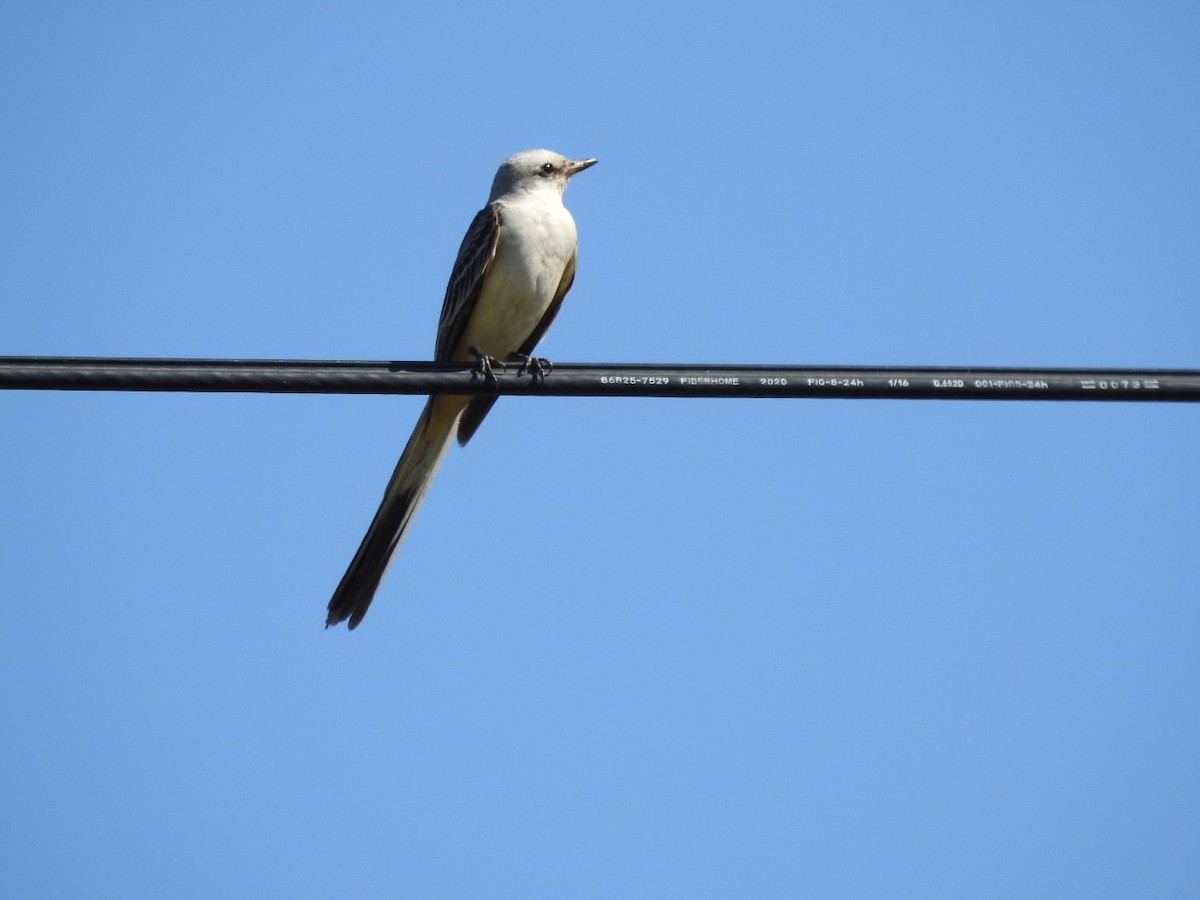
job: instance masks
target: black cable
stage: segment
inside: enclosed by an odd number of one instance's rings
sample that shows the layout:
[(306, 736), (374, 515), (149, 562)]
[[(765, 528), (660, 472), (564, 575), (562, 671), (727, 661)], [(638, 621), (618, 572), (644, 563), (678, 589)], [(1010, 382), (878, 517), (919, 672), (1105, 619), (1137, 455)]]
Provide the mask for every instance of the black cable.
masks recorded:
[(444, 393), (522, 395), (680, 397), (767, 397), (1200, 402), (1200, 371), (1195, 370), (957, 367), (894, 367), (711, 365), (556, 364), (543, 376), (534, 376), (517, 364), (495, 369), (494, 383), (475, 373), (475, 365), (417, 362), (183, 359), (0, 356), (0, 389), (57, 390), (390, 394)]

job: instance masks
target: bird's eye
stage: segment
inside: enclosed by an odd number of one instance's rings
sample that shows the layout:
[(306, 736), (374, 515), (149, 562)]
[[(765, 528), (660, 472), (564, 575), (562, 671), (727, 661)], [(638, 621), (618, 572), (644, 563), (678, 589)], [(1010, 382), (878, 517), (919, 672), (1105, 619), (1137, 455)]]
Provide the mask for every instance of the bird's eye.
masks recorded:
[(554, 165), (550, 162), (545, 162), (540, 168), (540, 174), (544, 175), (548, 175), (552, 174), (554, 170)]

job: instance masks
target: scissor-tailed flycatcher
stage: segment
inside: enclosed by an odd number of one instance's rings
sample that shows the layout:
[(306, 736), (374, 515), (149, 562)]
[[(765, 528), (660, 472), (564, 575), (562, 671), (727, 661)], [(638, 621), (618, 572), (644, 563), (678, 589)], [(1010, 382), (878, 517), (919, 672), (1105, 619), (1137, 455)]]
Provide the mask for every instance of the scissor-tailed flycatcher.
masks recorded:
[[(595, 163), (596, 159), (569, 159), (545, 149), (517, 153), (503, 162), (494, 179), (488, 204), (475, 216), (463, 240), (448, 283), (438, 328), (435, 350), (435, 361), (479, 360), (485, 371), (489, 360), (528, 356), (548, 329), (573, 281), (576, 265), (577, 232), (573, 219), (561, 201), (569, 177)], [(455, 432), (460, 445), (466, 445), (496, 400), (495, 396), (431, 395), (388, 484), (381, 505), (328, 606), (327, 627), (347, 619), (352, 630), (364, 617), (392, 556), (403, 537)]]

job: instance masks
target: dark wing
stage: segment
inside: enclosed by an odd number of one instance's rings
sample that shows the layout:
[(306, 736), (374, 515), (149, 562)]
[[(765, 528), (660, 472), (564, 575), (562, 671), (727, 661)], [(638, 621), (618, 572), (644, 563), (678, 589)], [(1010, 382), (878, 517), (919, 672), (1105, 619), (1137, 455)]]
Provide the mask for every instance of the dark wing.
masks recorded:
[(500, 204), (494, 201), (478, 212), (469, 227), (459, 249), (447, 287), (439, 322), (435, 348), (435, 360), (441, 362), (449, 361), (462, 336), (478, 298), (483, 278), (495, 256), (498, 244), (500, 220)]
[[(565, 297), (573, 283), (576, 267), (576, 254), (572, 254), (565, 268), (557, 290), (545, 313), (525, 342), (518, 349), (518, 354), (526, 356), (530, 355), (547, 330), (557, 314)], [(492, 406), (498, 398), (494, 396), (477, 396), (469, 403), (461, 417), (457, 432), (457, 439), (460, 445), (465, 445), (473, 435)]]

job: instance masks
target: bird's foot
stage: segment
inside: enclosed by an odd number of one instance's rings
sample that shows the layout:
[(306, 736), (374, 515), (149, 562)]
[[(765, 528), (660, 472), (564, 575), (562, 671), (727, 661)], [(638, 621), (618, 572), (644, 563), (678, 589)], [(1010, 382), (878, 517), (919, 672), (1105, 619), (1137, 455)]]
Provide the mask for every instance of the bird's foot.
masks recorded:
[(502, 370), (507, 370), (507, 363), (495, 357), (484, 354), (473, 347), (469, 350), (476, 360), (477, 365), (472, 377), (480, 377), (492, 384), (497, 384), (497, 379), (493, 368), (498, 368)]
[(509, 358), (520, 363), (519, 374), (529, 374), (534, 380), (543, 379), (552, 372), (554, 367), (552, 362), (545, 357), (531, 356), (519, 353), (513, 353)]

